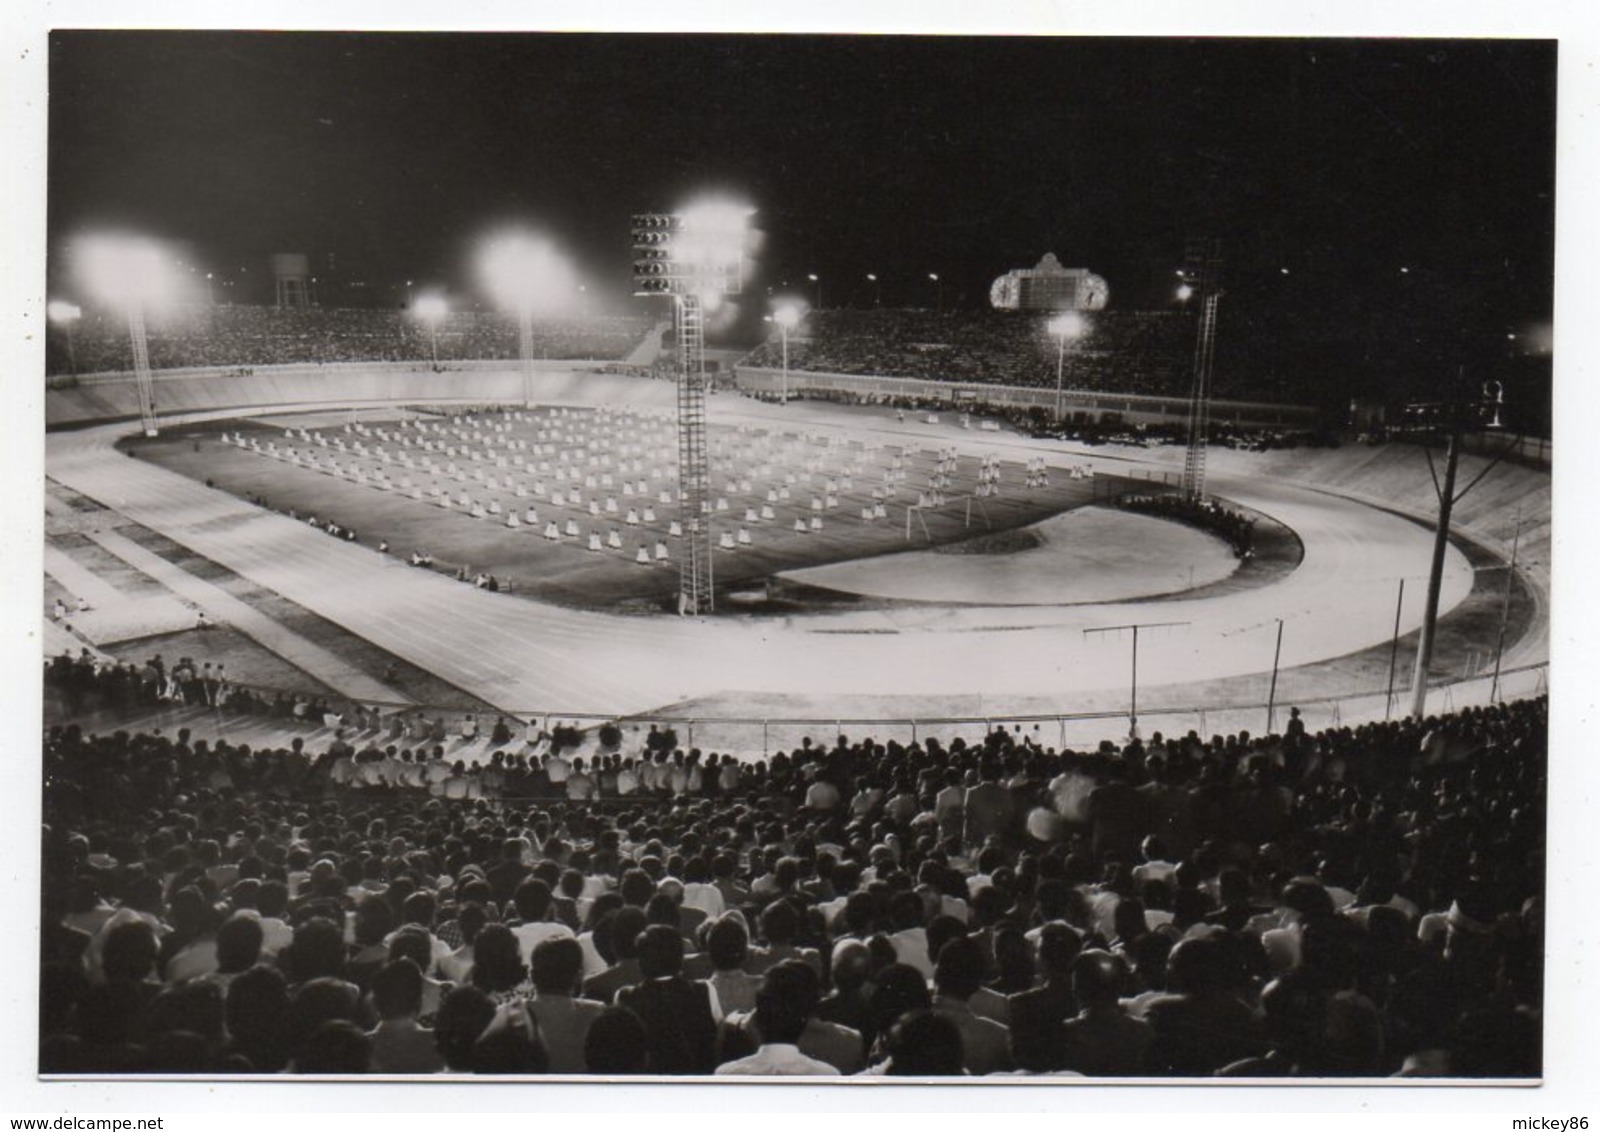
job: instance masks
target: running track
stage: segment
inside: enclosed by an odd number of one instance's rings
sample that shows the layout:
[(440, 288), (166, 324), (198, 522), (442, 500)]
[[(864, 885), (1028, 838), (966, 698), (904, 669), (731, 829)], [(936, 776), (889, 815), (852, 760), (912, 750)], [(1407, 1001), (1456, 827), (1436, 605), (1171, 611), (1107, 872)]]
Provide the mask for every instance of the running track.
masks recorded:
[[(1280, 481), (1211, 477), (1212, 492), (1273, 516), (1300, 534), (1306, 553), (1300, 568), (1270, 587), (1208, 599), (1070, 607), (919, 608), (784, 618), (682, 619), (620, 616), (555, 608), (475, 589), (327, 536), (114, 450), (126, 423), (47, 436), (48, 476), (508, 711), (603, 715), (642, 713), (681, 700), (718, 694), (885, 695), (1060, 695), (1126, 686), (1129, 646), (1125, 633), (1085, 636), (1084, 629), (1134, 622), (1189, 622), (1186, 627), (1141, 636), (1140, 684), (1148, 686), (1259, 673), (1270, 668), (1278, 618), (1285, 622), (1282, 663), (1285, 668), (1335, 658), (1390, 640), (1398, 579), (1408, 578), (1401, 633), (1417, 629), (1433, 534), (1421, 526), (1371, 507)], [(1467, 597), (1474, 578), (1466, 559), (1452, 548), (1447, 559), (1441, 614)], [(1011, 445), (1004, 438), (958, 436), (954, 443), (975, 453)], [(744, 403), (712, 413), (731, 422), (761, 414)], [(1083, 462), (1083, 452), (1044, 448), (1062, 464)]]

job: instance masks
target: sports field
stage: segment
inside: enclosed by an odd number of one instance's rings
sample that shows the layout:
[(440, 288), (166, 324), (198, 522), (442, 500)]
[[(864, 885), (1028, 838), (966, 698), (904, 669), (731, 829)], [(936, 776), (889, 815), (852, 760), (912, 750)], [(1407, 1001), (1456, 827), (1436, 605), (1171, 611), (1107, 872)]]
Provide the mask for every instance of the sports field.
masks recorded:
[[(441, 414), (318, 415), (198, 426), (125, 442), (138, 457), (310, 523), (352, 531), (367, 548), (386, 543), (397, 562), (423, 551), (445, 574), (490, 574), (514, 593), (577, 608), (648, 611), (673, 607), (683, 538), (678, 491), (675, 425), (668, 414), (634, 408), (541, 408)], [(744, 424), (710, 427), (715, 581), (721, 591), (749, 589), (782, 572), (916, 550), (1024, 527), (1115, 495), (1127, 482), (990, 454), (904, 441), (890, 443)]]

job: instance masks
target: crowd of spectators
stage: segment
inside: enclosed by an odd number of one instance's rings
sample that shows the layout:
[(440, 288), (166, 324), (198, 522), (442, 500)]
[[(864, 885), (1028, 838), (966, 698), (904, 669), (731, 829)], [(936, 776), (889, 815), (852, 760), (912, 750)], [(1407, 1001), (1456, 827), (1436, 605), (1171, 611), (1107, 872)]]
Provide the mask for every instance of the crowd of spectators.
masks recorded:
[[(371, 361), (433, 363), (435, 337), (423, 323), (398, 309), (346, 309), (217, 305), (179, 308), (149, 319), (147, 335), (150, 363), (153, 368), (230, 367), (248, 372), (254, 366)], [(533, 344), (536, 357), (607, 360), (624, 358), (654, 325), (644, 317), (593, 316), (534, 319)], [(451, 311), (436, 328), (437, 354), (441, 367), (460, 359), (518, 359), (519, 335), (515, 319), (497, 312)], [(49, 374), (65, 374), (72, 366), (80, 373), (118, 372), (132, 368), (127, 325), (113, 315), (90, 312), (73, 329), (73, 353), (51, 351), (46, 355)]]
[[(1048, 315), (1005, 311), (813, 310), (788, 338), (788, 362), (790, 370), (921, 378), (963, 383), (1055, 388), (1057, 381), (1058, 343), (1047, 329)], [(1188, 390), (1194, 329), (1192, 320), (1177, 312), (1103, 312), (1093, 315), (1087, 334), (1067, 345), (1063, 360), (1063, 383), (1068, 389), (1183, 396)], [(745, 365), (775, 368), (783, 366), (782, 341), (772, 338), (745, 359)]]
[(58, 725), (45, 734), (40, 1066), (46, 1073), (377, 1073), (1229, 1076), (1531, 1076), (1539, 1074), (1547, 704), (1541, 699), (1435, 717), (1308, 733), (1294, 715), (1282, 736), (1158, 736), (1086, 752), (1054, 751), (1019, 729), (995, 729), (981, 743), (884, 743), (841, 736), (747, 763), (683, 748), (674, 735), (655, 729), (593, 766), (506, 729), (483, 777), (533, 767), (550, 784), (586, 774), (594, 790), (534, 802), (491, 790), (474, 799), (454, 790), (441, 746), (374, 735), (340, 739), (319, 752), (192, 741), (187, 731), (96, 734)]
[(1253, 556), (1255, 519), (1224, 506), (1214, 500), (1195, 499), (1174, 492), (1129, 494), (1118, 497), (1115, 505), (1123, 510), (1180, 522), (1211, 534), (1228, 543), (1237, 558), (1246, 559)]

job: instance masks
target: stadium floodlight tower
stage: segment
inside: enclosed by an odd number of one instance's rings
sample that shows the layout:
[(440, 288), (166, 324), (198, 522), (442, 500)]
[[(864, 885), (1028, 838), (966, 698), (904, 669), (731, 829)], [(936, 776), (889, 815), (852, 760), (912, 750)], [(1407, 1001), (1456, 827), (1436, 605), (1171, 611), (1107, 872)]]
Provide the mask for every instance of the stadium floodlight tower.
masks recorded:
[(706, 429), (706, 381), (704, 359), (704, 319), (727, 296), (739, 294), (752, 209), (731, 203), (708, 202), (673, 213), (639, 213), (632, 218), (634, 295), (642, 297), (664, 295), (673, 299), (677, 350), (677, 402), (679, 445), (679, 503), (685, 547), (679, 558), (679, 614), (700, 615), (714, 611), (709, 457)]
[(433, 368), (437, 370), (439, 364), (437, 338), (438, 329), (448, 314), (449, 308), (445, 298), (436, 294), (429, 293), (418, 297), (412, 305), (412, 313), (429, 331)]
[(75, 267), (86, 293), (99, 301), (123, 311), (128, 323), (142, 429), (147, 438), (158, 435), (153, 384), (148, 353), (145, 317), (147, 308), (161, 303), (174, 287), (164, 251), (155, 241), (143, 237), (123, 235), (97, 235), (82, 237), (75, 245)]
[(803, 316), (800, 307), (792, 303), (786, 303), (777, 307), (770, 318), (780, 329), (782, 352), (782, 386), (781, 403), (786, 405), (789, 399), (789, 333), (798, 326)]
[(1222, 264), (1221, 243), (1216, 238), (1196, 238), (1189, 241), (1186, 248), (1185, 266), (1179, 273), (1182, 280), (1179, 291), (1182, 300), (1197, 296), (1200, 302), (1188, 425), (1188, 440), (1182, 483), (1182, 495), (1189, 500), (1202, 501), (1206, 498), (1206, 450), (1208, 434), (1217, 311), (1222, 292), (1220, 287)]
[(553, 313), (570, 301), (573, 291), (573, 271), (567, 260), (546, 240), (523, 231), (511, 231), (489, 238), (481, 248), (479, 263), (482, 278), (495, 304), (517, 316), (525, 405), (531, 408), (534, 402), (533, 321), (535, 314)]
[(62, 300), (50, 300), (46, 306), (47, 320), (52, 324), (62, 327), (65, 335), (71, 372), (75, 378), (77, 372), (74, 338), (74, 326), (81, 319), (82, 313), (81, 308), (70, 302)]
[(1055, 407), (1055, 417), (1058, 422), (1063, 418), (1064, 367), (1065, 347), (1068, 340), (1077, 340), (1086, 332), (1087, 324), (1082, 315), (1076, 311), (1066, 311), (1049, 320), (1046, 330), (1058, 340), (1058, 353)]
[[(1501, 411), (1504, 406), (1504, 387), (1498, 380), (1485, 381), (1476, 398), (1469, 395), (1465, 373), (1459, 368), (1446, 383), (1443, 401), (1413, 403), (1406, 407), (1403, 429), (1422, 438), (1438, 505), (1423, 621), (1420, 631), (1413, 675), (1411, 715), (1418, 720), (1425, 719), (1431, 667), (1437, 638), (1437, 625), (1444, 567), (1454, 506), (1467, 494), (1511, 451), (1514, 441), (1497, 452), (1463, 489), (1456, 488), (1462, 434), (1468, 430), (1491, 434), (1502, 430)], [(1434, 463), (1430, 445), (1442, 439), (1445, 445), (1445, 468), (1442, 484)], [(1495, 686), (1499, 683), (1497, 656)]]

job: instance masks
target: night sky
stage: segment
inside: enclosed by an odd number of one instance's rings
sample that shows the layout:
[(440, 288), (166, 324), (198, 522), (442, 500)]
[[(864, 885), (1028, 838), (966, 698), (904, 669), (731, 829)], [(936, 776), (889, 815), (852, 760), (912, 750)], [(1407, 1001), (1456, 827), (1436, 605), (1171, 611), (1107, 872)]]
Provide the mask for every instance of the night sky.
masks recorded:
[(82, 225), (114, 222), (187, 243), (197, 263), (261, 280), (269, 253), (304, 250), (385, 302), (404, 279), (467, 290), (472, 240), (500, 220), (522, 219), (548, 232), (579, 264), (595, 294), (625, 304), (630, 212), (673, 207), (698, 189), (726, 187), (755, 205), (766, 240), (752, 292), (821, 274), (826, 306), (868, 303), (867, 271), (882, 276), (884, 304), (929, 305), (928, 271), (942, 274), (946, 304), (982, 305), (991, 278), (1053, 250), (1067, 266), (1085, 266), (1108, 278), (1115, 307), (1165, 303), (1186, 234), (1215, 234), (1224, 239), (1231, 300), (1320, 319), (1348, 317), (1426, 289), (1425, 308), (1441, 328), (1464, 319), (1550, 319), (1555, 177), (1555, 44), (1531, 41), (1031, 39), (728, 36), (70, 32), (51, 37), (49, 227), (53, 246)]

